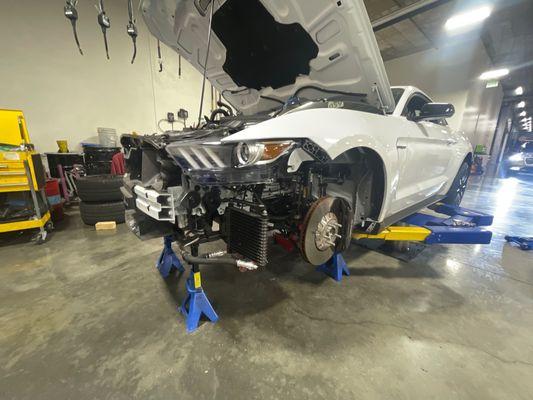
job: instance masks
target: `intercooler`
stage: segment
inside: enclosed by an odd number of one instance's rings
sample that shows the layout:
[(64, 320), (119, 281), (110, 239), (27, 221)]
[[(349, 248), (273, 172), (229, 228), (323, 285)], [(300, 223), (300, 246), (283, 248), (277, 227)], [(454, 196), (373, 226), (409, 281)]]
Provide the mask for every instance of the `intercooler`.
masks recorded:
[(268, 241), (267, 237), (268, 229), (268, 217), (259, 215), (251, 212), (233, 207), (228, 207), (226, 211), (226, 229), (228, 248), (229, 253), (236, 253), (241, 255), (256, 263), (260, 266), (265, 266), (268, 262), (267, 258), (268, 252)]

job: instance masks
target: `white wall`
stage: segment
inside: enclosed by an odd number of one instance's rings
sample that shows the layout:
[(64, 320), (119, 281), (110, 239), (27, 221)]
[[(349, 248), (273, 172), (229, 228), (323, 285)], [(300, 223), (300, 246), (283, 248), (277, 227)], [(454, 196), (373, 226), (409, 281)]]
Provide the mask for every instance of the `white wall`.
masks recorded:
[[(158, 73), (157, 42), (149, 33), (140, 17), (137, 22), (139, 30), (137, 58), (135, 64), (130, 64), (132, 50), (131, 39), (126, 35), (127, 13), (127, 1), (106, 0), (106, 10), (111, 19), (111, 28), (108, 32), (111, 61), (106, 60), (101, 30), (97, 23), (96, 1), (80, 1), (78, 30), (84, 56), (80, 55), (75, 45), (70, 23), (63, 15), (64, 0), (0, 0), (0, 108), (21, 109), (25, 114), (31, 139), (41, 152), (56, 151), (56, 139), (68, 139), (71, 150), (75, 150), (79, 142), (95, 137), (97, 127), (116, 128), (119, 134), (127, 132), (152, 133), (156, 132), (156, 121), (166, 116), (166, 112), (186, 108), (189, 112), (189, 124), (197, 119), (201, 86), (201, 75), (183, 60), (182, 77), (178, 80), (178, 55), (162, 44), (164, 72)], [(210, 111), (210, 85), (207, 84), (205, 110)]]
[(484, 144), (489, 149), (496, 126), (503, 93), (501, 87), (486, 89), (485, 83), (477, 79), (481, 73), (491, 68), (490, 60), (481, 42), (471, 40), (462, 42), (453, 46), (447, 46), (418, 53), (389, 61), (385, 65), (392, 85), (413, 85), (425, 91), (434, 101), (453, 103), (456, 109), (456, 115), (448, 120), (452, 128), (464, 130), (470, 138), (474, 146), (478, 144)]

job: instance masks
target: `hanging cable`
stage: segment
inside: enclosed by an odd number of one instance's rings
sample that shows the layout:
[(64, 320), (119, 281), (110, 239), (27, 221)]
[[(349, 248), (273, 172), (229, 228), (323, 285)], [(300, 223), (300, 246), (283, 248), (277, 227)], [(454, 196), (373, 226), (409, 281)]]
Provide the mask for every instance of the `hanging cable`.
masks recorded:
[(99, 5), (97, 6), (96, 7), (99, 13), (98, 16), (98, 23), (100, 26), (103, 34), (106, 53), (106, 56), (108, 60), (110, 59), (109, 55), (109, 51), (107, 37), (107, 31), (110, 27), (110, 20), (108, 16), (106, 14), (104, 8), (104, 2), (103, 0), (99, 0)]
[(162, 72), (163, 70), (163, 66), (162, 57), (160, 41), (158, 39), (157, 42), (157, 48), (158, 58), (159, 68), (159, 72)]
[(182, 75), (182, 59), (180, 53), (178, 56), (178, 75), (180, 79)]
[(205, 92), (206, 79), (207, 71), (207, 67), (209, 56), (210, 47), (211, 41), (211, 37), (212, 23), (214, 11), (214, 0), (211, 0), (211, 6), (209, 24), (208, 28), (207, 47), (204, 67), (203, 74), (203, 79), (201, 96), (200, 109), (198, 119), (198, 127), (200, 126), (201, 122)]
[(128, 0), (128, 9), (129, 21), (127, 27), (127, 34), (131, 37), (133, 44), (133, 55), (131, 60), (131, 64), (133, 64), (135, 60), (137, 52), (137, 47), (136, 42), (138, 34), (138, 32), (137, 28), (135, 24), (136, 22), (134, 17), (133, 8), (133, 0)]
[(77, 28), (78, 12), (76, 8), (78, 0), (67, 0), (64, 9), (64, 15), (71, 21), (74, 37), (79, 51), (82, 56), (83, 52), (81, 48), (77, 32)]

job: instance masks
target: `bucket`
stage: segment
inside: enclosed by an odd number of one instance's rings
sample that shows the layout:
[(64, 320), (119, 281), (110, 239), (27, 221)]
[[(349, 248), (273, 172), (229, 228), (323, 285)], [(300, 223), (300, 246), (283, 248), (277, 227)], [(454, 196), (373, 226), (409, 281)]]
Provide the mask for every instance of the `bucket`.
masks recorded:
[(107, 128), (97, 128), (98, 136), (99, 140), (99, 144), (104, 147), (117, 147), (117, 134), (115, 129)]

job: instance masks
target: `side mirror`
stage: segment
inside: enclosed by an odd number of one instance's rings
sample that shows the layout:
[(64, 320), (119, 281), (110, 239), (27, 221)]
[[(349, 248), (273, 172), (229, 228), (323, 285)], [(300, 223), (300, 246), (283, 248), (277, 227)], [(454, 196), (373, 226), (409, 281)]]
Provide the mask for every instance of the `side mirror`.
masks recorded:
[(431, 120), (443, 118), (447, 118), (452, 117), (455, 113), (455, 109), (453, 105), (448, 103), (426, 103), (422, 108), (420, 115), (415, 118), (415, 121)]

